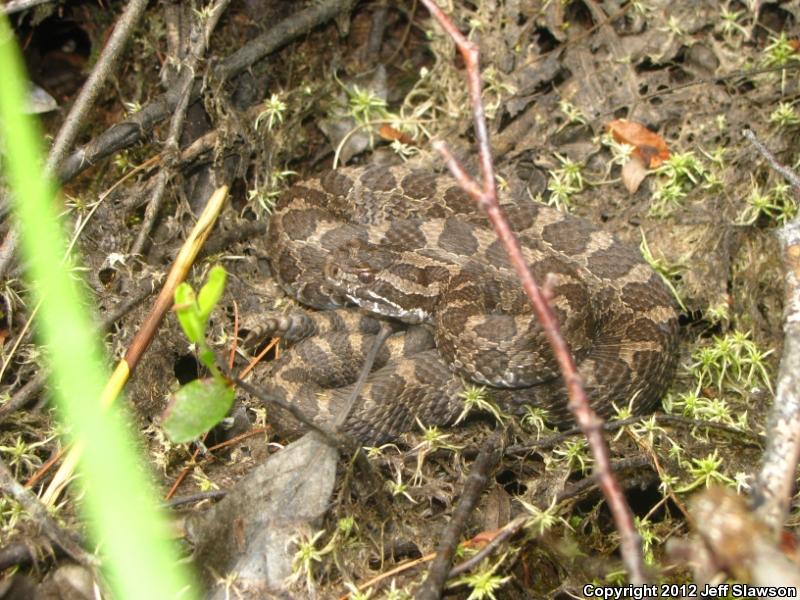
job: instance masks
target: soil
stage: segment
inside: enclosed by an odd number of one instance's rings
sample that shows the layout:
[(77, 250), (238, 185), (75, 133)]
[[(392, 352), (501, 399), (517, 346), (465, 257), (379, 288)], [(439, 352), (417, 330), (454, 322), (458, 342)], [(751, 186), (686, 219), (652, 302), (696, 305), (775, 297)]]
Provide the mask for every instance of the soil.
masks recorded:
[[(667, 541), (688, 535), (686, 499), (712, 482), (747, 491), (757, 471), (782, 343), (783, 277), (775, 230), (796, 211), (791, 194), (740, 131), (750, 127), (786, 166), (796, 164), (800, 5), (796, 2), (671, 2), (485, 0), (449, 3), (454, 22), (479, 45), (493, 153), (501, 180), (525, 185), (533, 201), (549, 202), (601, 225), (637, 247), (643, 240), (681, 302), (681, 364), (663, 408), (680, 420), (620, 429), (607, 435), (619, 479), (638, 521), (654, 581), (692, 582), (692, 573), (667, 553)], [(68, 223), (86, 222), (78, 241), (93, 310), (102, 318), (134, 297), (142, 300), (112, 324), (105, 339), (110, 358), (120, 358), (151, 308), (154, 294), (211, 191), (223, 180), (231, 185), (230, 201), (188, 279), (197, 289), (213, 264), (223, 264), (229, 275), (225, 294), (213, 316), (208, 339), (226, 357), (234, 336), (244, 337), (262, 312), (292, 307), (271, 278), (261, 235), (269, 218), (269, 206), (286, 186), (338, 164), (410, 161), (442, 171), (430, 140), (444, 138), (475, 173), (475, 143), (462, 61), (450, 40), (416, 1), (365, 2), (300, 36), (224, 83), (214, 81), (214, 65), (307, 4), (285, 0), (233, 2), (214, 34), (202, 72), (208, 79), (200, 100), (191, 104), (179, 146), (183, 150), (205, 135), (203, 149), (176, 162), (166, 157), (135, 171), (162, 151), (168, 118), (145, 130), (140, 141), (97, 162), (63, 184)], [(432, 553), (464, 487), (473, 460), (494, 429), (503, 428), (507, 449), (460, 538), (495, 531), (534, 506), (558, 517), (545, 532), (532, 525), (506, 543), (480, 567), (505, 578), (495, 598), (573, 598), (586, 584), (624, 581), (613, 520), (591, 474), (592, 462), (579, 432), (561, 437), (556, 445), (541, 442), (558, 433), (486, 415), (450, 431), (434, 448), (421, 429), (369, 455), (375, 470), (387, 484), (389, 503), (375, 501), (379, 494), (346, 459), (339, 462), (337, 483), (317, 547), (338, 536), (311, 573), (294, 582), (296, 597), (336, 598), (373, 579), (373, 598), (401, 598), (423, 579)], [(136, 416), (156, 478), (165, 491), (188, 472), (173, 494), (183, 498), (208, 489), (227, 490), (287, 442), (269, 429), (269, 412), (255, 399), (239, 392), (232, 422), (214, 429), (204, 443), (210, 450), (196, 457), (194, 445), (168, 443), (158, 423), (172, 391), (203, 373), (173, 314), (168, 314), (126, 388), (126, 401)], [(55, 136), (122, 4), (100, 11), (94, 2), (80, 1), (20, 14), (13, 20), (34, 82), (52, 94), (63, 109), (41, 116), (46, 132)], [(79, 143), (85, 144), (165, 92), (175, 49), (170, 11), (156, 3), (148, 9), (117, 72), (103, 93)], [(11, 403), (42, 369), (42, 354), (24, 325), (30, 314), (25, 284), (12, 272), (6, 279), (3, 298), (4, 395)], [(9, 463), (19, 439), (29, 448), (13, 468), (24, 483), (61, 448), (45, 391), (3, 417), (0, 454)], [(652, 169), (634, 193), (624, 187), (619, 145), (606, 132), (614, 119), (636, 121), (656, 133), (690, 166), (674, 176), (667, 166)], [(698, 357), (736, 335), (764, 354), (764, 377), (751, 369), (701, 372)], [(141, 255), (131, 255), (158, 172), (171, 169), (163, 205)], [(42, 542), (29, 520), (11, 518), (13, 502), (5, 499), (0, 523), (2, 544)], [(30, 582), (52, 586), (66, 559), (50, 557), (21, 569)], [(69, 492), (58, 515), (72, 528), (81, 529)], [(478, 598), (467, 581), (457, 578), (447, 597)], [(703, 479), (698, 461), (710, 458), (718, 463), (713, 475)], [(189, 514), (207, 510), (211, 499), (175, 509)], [(51, 474), (44, 474), (33, 490), (46, 488)], [(236, 369), (248, 363), (240, 345)], [(183, 19), (196, 14), (177, 3)]]

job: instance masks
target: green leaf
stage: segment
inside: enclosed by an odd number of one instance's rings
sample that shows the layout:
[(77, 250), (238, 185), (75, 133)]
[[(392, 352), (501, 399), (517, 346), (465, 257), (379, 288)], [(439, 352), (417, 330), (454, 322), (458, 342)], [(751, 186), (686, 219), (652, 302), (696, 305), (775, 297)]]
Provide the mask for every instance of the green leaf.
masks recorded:
[(212, 311), (218, 302), (224, 290), (227, 274), (223, 267), (217, 265), (211, 269), (208, 275), (207, 281), (200, 290), (198, 295), (197, 302), (199, 309), (199, 315), (204, 325), (207, 321)]
[(174, 294), (175, 306), (175, 311), (180, 324), (189, 341), (195, 344), (199, 344), (204, 340), (205, 322), (200, 316), (194, 291), (190, 285), (184, 282), (177, 286)]
[(233, 388), (221, 380), (211, 379), (197, 379), (185, 385), (174, 394), (171, 402), (163, 416), (162, 424), (163, 428), (171, 440), (176, 443), (183, 443), (191, 441), (209, 430), (223, 419), (229, 411), (233, 403), (235, 392)]

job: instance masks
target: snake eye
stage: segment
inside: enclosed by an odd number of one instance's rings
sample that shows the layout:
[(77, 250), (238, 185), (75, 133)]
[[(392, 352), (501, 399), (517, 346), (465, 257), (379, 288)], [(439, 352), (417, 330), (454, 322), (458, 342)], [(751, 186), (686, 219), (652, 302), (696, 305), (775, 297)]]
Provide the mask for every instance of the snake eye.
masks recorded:
[(338, 278), (340, 271), (339, 267), (333, 264), (329, 264), (326, 268), (326, 275), (331, 278)]
[(366, 284), (370, 284), (374, 282), (374, 274), (369, 271), (363, 270), (358, 272), (358, 278), (361, 283)]

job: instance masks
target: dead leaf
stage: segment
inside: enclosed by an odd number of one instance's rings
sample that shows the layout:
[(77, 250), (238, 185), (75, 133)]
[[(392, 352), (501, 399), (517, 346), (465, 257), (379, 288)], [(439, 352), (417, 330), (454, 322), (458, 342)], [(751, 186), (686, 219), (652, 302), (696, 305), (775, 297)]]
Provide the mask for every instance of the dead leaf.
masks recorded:
[(483, 531), (477, 534), (463, 544), (465, 547), (474, 548), (481, 548), (493, 540), (502, 530), (502, 528)]
[(647, 168), (658, 168), (670, 155), (666, 143), (661, 136), (649, 130), (639, 123), (622, 119), (618, 119), (610, 122), (607, 127), (609, 131), (617, 142), (624, 143), (635, 147), (633, 155), (641, 158), (643, 165)]
[(378, 132), (382, 139), (389, 141), (398, 141), (404, 144), (413, 146), (417, 145), (411, 137), (403, 132), (387, 124), (384, 124), (380, 127)]

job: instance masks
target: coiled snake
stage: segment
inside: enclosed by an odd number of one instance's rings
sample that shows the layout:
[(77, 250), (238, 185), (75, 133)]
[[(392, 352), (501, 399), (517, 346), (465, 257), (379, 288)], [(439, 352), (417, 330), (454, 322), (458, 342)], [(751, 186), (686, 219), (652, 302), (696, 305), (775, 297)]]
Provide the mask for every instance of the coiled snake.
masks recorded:
[[(546, 409), (552, 423), (568, 423), (566, 392), (550, 348), (502, 248), (484, 215), (450, 177), (399, 167), (343, 168), (293, 186), (277, 203), (269, 227), (267, 243), (273, 275), (289, 295), (320, 312), (267, 319), (266, 330), (299, 342), (272, 365), (262, 380), (269, 392), (296, 403), (317, 421), (331, 423), (348, 402), (349, 386), (356, 378), (378, 324), (363, 313), (386, 317), (414, 326), (390, 336), (342, 428), (363, 443), (378, 444), (414, 427), (416, 419), (427, 425), (452, 423), (464, 407), (459, 395), (469, 383), (491, 386), (492, 396), (504, 409), (519, 413), (527, 404)], [(677, 319), (670, 295), (657, 274), (629, 247), (589, 223), (527, 199), (501, 193), (501, 202), (537, 282), (554, 275), (551, 301), (594, 408), (603, 416), (631, 403), (638, 414), (652, 409), (668, 383), (676, 361)], [(290, 417), (274, 414), (278, 429), (291, 433), (295, 428)], [(358, 305), (360, 312), (333, 310)]]

